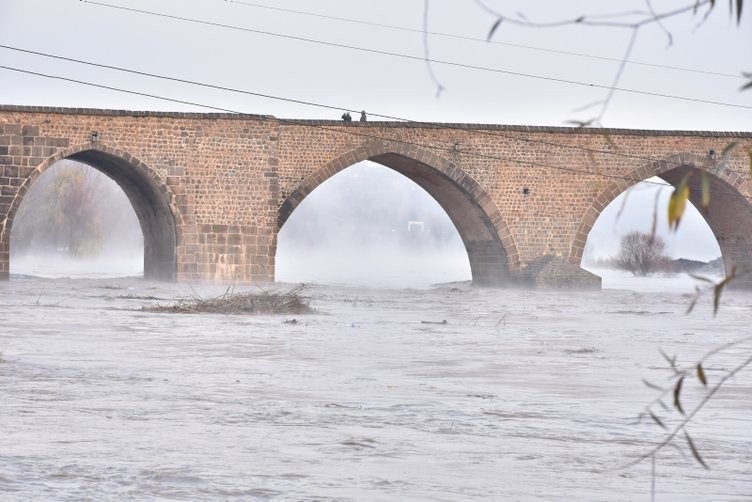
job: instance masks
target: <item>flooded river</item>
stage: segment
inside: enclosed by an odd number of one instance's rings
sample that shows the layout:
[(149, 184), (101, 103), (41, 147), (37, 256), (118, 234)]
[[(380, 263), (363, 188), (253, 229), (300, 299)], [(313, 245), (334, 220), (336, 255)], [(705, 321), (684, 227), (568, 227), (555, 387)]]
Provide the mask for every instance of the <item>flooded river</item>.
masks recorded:
[[(340, 286), (310, 286), (306, 291), (317, 314), (301, 316), (188, 315), (145, 313), (140, 307), (225, 292), (227, 286), (150, 283), (134, 278), (48, 279), (16, 275), (0, 285), (0, 438), (0, 499), (7, 501), (48, 500), (573, 500), (650, 500), (651, 462), (621, 469), (663, 438), (658, 425), (634, 419), (656, 393), (641, 382), (643, 378), (662, 385), (670, 375), (659, 348), (688, 365), (713, 348), (749, 333), (752, 294), (732, 291), (724, 295), (720, 314), (713, 319), (710, 297), (706, 296), (687, 316), (691, 279), (655, 279), (640, 284), (619, 276), (598, 292), (573, 293), (479, 289), (463, 285), (417, 289), (374, 289)], [(656, 500), (752, 500), (752, 367), (727, 382), (688, 427), (710, 471), (695, 463), (683, 438), (656, 456)], [(752, 352), (751, 343), (716, 354), (706, 365), (710, 386)], [(696, 379), (684, 383), (684, 408), (691, 410), (704, 393)], [(669, 426), (677, 423), (675, 415), (656, 409)]]

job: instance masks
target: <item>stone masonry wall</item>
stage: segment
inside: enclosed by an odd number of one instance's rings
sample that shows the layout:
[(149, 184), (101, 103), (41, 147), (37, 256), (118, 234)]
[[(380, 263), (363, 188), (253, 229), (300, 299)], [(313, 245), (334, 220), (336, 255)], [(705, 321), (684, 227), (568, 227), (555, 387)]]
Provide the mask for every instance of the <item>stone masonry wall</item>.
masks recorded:
[[(748, 152), (752, 147), (752, 133), (613, 130), (453, 124), (342, 123), (306, 121), (282, 121), (280, 145), (280, 197), (294, 193), (307, 178), (313, 186), (341, 168), (363, 159), (369, 151), (387, 146), (395, 149), (407, 145), (421, 151), (427, 151), (463, 171), (479, 184), (493, 201), (509, 229), (519, 256), (519, 263), (509, 262), (510, 270), (522, 268), (543, 256), (552, 255), (580, 264), (587, 234), (602, 210), (618, 195), (635, 183), (684, 164), (714, 173), (727, 186), (713, 197), (713, 210), (716, 215), (745, 227), (748, 235), (752, 233), (752, 214), (742, 215), (728, 205), (728, 191), (732, 191), (748, 205), (752, 198), (749, 183), (750, 162)], [(724, 166), (718, 167), (721, 153), (731, 142), (738, 142)], [(711, 149), (715, 152), (716, 161), (708, 159)]]
[[(216, 114), (129, 113), (95, 110), (42, 110), (35, 112), (6, 107), (0, 110), (0, 243), (0, 274), (8, 274), (10, 224), (5, 215), (13, 215), (25, 190), (18, 188), (27, 186), (58, 157), (91, 148), (103, 149), (133, 166), (142, 166), (144, 182), (153, 182), (168, 200), (175, 219), (176, 233), (176, 278), (181, 279), (234, 280), (257, 282), (273, 280), (274, 254), (273, 243), (276, 223), (276, 197), (274, 193), (277, 122), (268, 118), (251, 116), (242, 119)], [(99, 134), (98, 142), (91, 143), (91, 132)]]
[[(133, 190), (148, 186), (160, 193), (175, 225), (175, 277), (179, 280), (212, 280), (254, 282), (273, 281), (277, 228), (306, 195), (327, 178), (361, 160), (395, 153), (408, 163), (400, 165), (427, 184), (451, 185), (469, 198), (487, 220), (485, 224), (504, 251), (509, 271), (519, 270), (542, 256), (555, 256), (579, 265), (588, 232), (607, 203), (637, 181), (683, 166), (713, 173), (715, 223), (710, 222), (722, 247), (733, 251), (735, 259), (752, 269), (752, 243), (744, 236), (752, 236), (752, 197), (748, 151), (752, 151), (752, 133), (610, 130), (481, 125), (356, 122), (278, 120), (268, 116), (114, 111), (0, 106), (0, 276), (7, 276), (9, 268), (10, 230), (13, 216), (33, 180), (58, 159), (95, 149), (121, 167), (107, 174), (134, 178)], [(738, 143), (724, 163), (719, 163), (722, 150), (734, 140)], [(478, 232), (470, 225), (460, 231), (469, 235)], [(99, 140), (93, 143), (91, 133), (97, 131)], [(708, 157), (712, 149), (717, 154), (714, 161)]]

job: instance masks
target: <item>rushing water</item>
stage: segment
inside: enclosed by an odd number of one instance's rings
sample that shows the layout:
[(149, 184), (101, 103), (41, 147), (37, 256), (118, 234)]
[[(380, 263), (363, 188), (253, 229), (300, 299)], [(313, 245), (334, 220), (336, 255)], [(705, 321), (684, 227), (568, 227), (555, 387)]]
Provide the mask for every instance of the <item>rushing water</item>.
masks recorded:
[[(650, 500), (650, 461), (622, 469), (663, 437), (657, 424), (634, 419), (656, 393), (642, 384), (642, 378), (664, 384), (670, 375), (658, 348), (688, 364), (713, 348), (749, 333), (752, 294), (731, 291), (724, 295), (720, 314), (714, 319), (707, 297), (687, 316), (689, 279), (655, 279), (639, 290), (622, 276), (609, 281), (602, 292), (566, 292), (491, 290), (463, 286), (397, 290), (313, 285), (306, 291), (318, 313), (304, 316), (261, 316), (156, 314), (139, 311), (142, 306), (225, 292), (225, 286), (150, 283), (131, 278), (53, 279), (16, 276), (0, 285), (0, 352), (0, 500), (43, 500)], [(705, 471), (693, 460), (683, 438), (656, 456), (656, 500), (748, 500), (752, 499), (752, 367), (727, 383), (693, 420), (689, 431), (711, 470)], [(750, 354), (750, 344), (717, 354), (706, 366), (711, 385)], [(698, 380), (684, 382), (684, 407), (689, 411), (703, 394)], [(667, 411), (655, 410), (670, 426), (677, 423)]]

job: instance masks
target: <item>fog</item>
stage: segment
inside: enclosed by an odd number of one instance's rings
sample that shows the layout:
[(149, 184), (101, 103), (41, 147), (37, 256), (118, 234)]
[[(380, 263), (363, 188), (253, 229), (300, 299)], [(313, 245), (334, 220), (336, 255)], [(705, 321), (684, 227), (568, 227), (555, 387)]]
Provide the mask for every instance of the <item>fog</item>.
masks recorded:
[[(384, 287), (420, 287), (472, 279), (468, 258), (459, 234), (443, 208), (423, 189), (403, 175), (373, 162), (365, 161), (348, 168), (321, 184), (294, 211), (279, 233), (276, 261), (277, 281)], [(92, 167), (72, 161), (59, 161), (35, 181), (16, 214), (11, 236), (11, 273), (49, 277), (71, 276), (84, 277), (141, 275), (143, 271), (143, 238), (137, 217), (127, 197), (114, 180)], [(600, 215), (588, 237), (583, 262), (586, 266), (617, 255), (621, 238), (631, 231), (651, 232), (653, 216), (657, 215), (657, 232), (666, 242), (668, 256), (708, 261), (722, 255), (716, 239), (697, 209), (690, 204), (677, 232), (669, 232), (665, 209), (673, 188), (658, 178), (652, 178), (619, 195)]]
[(354, 165), (325, 181), (300, 204), (280, 230), (277, 251), (277, 280), (285, 282), (309, 282), (396, 287), (426, 286), (435, 283), (470, 280), (471, 274), (467, 254), (458, 232), (442, 207), (423, 189), (403, 175), (373, 162), (365, 161)]
[[(277, 259), (277, 280), (285, 282), (309, 282), (401, 287), (469, 280), (471, 276), (467, 255), (459, 235), (443, 209), (427, 192), (405, 177), (383, 166), (367, 161), (355, 165), (330, 178), (310, 194), (291, 215), (279, 233)], [(671, 232), (668, 227), (666, 210), (672, 187), (655, 176), (619, 195), (600, 215), (588, 237), (583, 264), (587, 264), (617, 256), (622, 236), (634, 231), (651, 232), (654, 214), (657, 218), (656, 233), (666, 241), (666, 251), (670, 257), (709, 261), (721, 256), (720, 248), (711, 230), (697, 209), (690, 202), (677, 232)], [(618, 276), (617, 285), (624, 279)], [(422, 223), (422, 227), (410, 221)]]
[(143, 238), (138, 219), (127, 197), (116, 182), (98, 170), (78, 162), (63, 160), (53, 165), (34, 182), (18, 209), (11, 232), (11, 273), (46, 277), (75, 276), (130, 276), (143, 274)]
[(622, 236), (634, 231), (648, 233), (652, 231), (654, 215), (657, 217), (656, 232), (666, 243), (666, 253), (672, 258), (684, 258), (701, 261), (710, 261), (721, 256), (721, 251), (713, 233), (698, 210), (689, 202), (677, 231), (673, 232), (669, 230), (667, 215), (668, 201), (674, 188), (656, 176), (634, 186), (616, 197), (602, 212), (588, 235), (583, 260), (585, 264), (617, 256)]

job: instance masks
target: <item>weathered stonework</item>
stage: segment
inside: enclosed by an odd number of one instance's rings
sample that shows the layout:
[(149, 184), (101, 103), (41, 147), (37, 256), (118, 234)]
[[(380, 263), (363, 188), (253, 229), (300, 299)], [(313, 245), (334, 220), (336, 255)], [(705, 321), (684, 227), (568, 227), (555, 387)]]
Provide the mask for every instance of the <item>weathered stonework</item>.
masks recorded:
[(598, 276), (580, 268), (579, 266), (552, 255), (546, 255), (539, 258), (512, 276), (512, 285), (540, 289), (544, 288), (551, 289), (601, 289), (601, 278)]
[[(10, 233), (15, 213), (33, 181), (57, 160), (68, 158), (86, 163), (110, 175), (127, 193), (141, 222), (145, 241), (145, 276), (149, 278), (254, 282), (273, 281), (277, 232), (300, 202), (324, 180), (359, 161), (370, 159), (402, 173), (423, 187), (442, 205), (455, 224), (467, 248), (474, 280), (477, 284), (502, 284), (540, 258), (551, 256), (579, 266), (588, 233), (602, 210), (618, 195), (638, 181), (657, 175), (675, 184), (687, 173), (696, 173), (691, 183), (699, 186), (699, 171), (709, 172), (712, 190), (711, 212), (705, 217), (719, 242), (727, 268), (752, 271), (752, 193), (750, 189), (748, 151), (752, 150), (752, 133), (582, 129), (492, 125), (284, 120), (266, 116), (0, 106), (0, 278), (9, 275)], [(739, 142), (726, 159), (720, 159), (721, 153), (731, 141)]]

